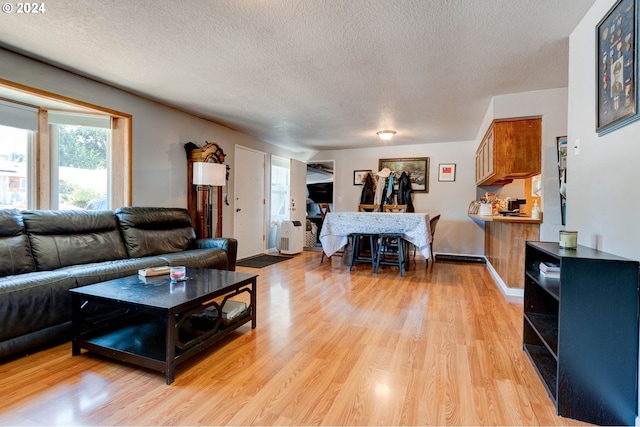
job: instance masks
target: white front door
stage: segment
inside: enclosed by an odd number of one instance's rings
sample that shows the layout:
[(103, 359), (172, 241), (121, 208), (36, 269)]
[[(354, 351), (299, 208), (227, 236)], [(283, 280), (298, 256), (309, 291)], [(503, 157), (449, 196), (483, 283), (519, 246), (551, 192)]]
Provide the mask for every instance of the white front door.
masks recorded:
[(291, 159), (290, 164), (290, 194), (291, 198), (290, 209), (290, 219), (300, 221), (304, 228), (306, 225), (306, 216), (307, 212), (306, 207), (306, 180), (307, 168), (306, 163), (297, 160)]
[(235, 172), (234, 176), (235, 200), (234, 236), (238, 242), (238, 253), (237, 258), (241, 259), (261, 254), (265, 251), (265, 166), (266, 154), (261, 152), (242, 147), (236, 145), (235, 152)]

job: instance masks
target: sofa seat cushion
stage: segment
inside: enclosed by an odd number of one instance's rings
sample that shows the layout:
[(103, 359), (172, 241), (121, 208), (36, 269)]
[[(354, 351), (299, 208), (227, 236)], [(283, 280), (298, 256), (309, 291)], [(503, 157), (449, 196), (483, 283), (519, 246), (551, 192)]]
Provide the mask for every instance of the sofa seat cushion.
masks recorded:
[(0, 277), (30, 272), (35, 271), (35, 264), (32, 257), (29, 242), (25, 230), (21, 212), (16, 209), (2, 209), (0, 212)]
[(112, 211), (56, 211), (34, 210), (23, 212), (25, 227), (28, 234), (34, 259), (38, 270), (52, 270), (72, 265), (115, 260), (127, 258), (127, 253), (118, 226), (117, 219)]
[(228, 261), (227, 252), (221, 249), (194, 249), (170, 254), (160, 255), (160, 258), (164, 259), (166, 265), (183, 265), (188, 267), (201, 268), (207, 268), (227, 270), (228, 268)]
[(68, 272), (60, 271), (47, 271), (45, 272), (34, 272), (0, 278), (0, 341), (6, 340), (70, 320), (71, 316), (71, 299), (68, 290), (76, 286), (76, 281)]
[(143, 257), (145, 258), (128, 259), (96, 263), (84, 264), (66, 267), (60, 270), (69, 274), (75, 278), (77, 286), (83, 286), (132, 275), (137, 275), (139, 269), (163, 266), (167, 265), (166, 261), (160, 257)]
[(131, 258), (137, 258), (183, 251), (192, 245), (196, 238), (187, 209), (175, 208), (131, 207), (122, 207), (115, 212), (119, 221), (126, 248)]

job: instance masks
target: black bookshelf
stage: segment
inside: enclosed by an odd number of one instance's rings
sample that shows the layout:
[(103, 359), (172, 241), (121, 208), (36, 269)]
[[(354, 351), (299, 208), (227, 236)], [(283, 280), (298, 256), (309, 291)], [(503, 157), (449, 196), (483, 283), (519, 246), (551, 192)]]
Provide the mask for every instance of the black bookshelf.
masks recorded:
[[(557, 242), (527, 242), (525, 250), (525, 278), (523, 340), (523, 349), (529, 357), (555, 404), (558, 415), (600, 425), (634, 425), (637, 412), (638, 393), (637, 388), (639, 328), (638, 262), (626, 259), (582, 246), (574, 250), (560, 249)], [(539, 272), (540, 262), (551, 262), (560, 266), (559, 276), (545, 275)]]

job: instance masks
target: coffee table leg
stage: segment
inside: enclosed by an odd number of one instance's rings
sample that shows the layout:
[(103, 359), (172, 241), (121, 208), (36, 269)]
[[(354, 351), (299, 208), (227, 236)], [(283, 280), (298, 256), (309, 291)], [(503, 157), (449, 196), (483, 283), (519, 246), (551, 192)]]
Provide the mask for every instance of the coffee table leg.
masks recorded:
[(252, 329), (256, 328), (257, 319), (256, 306), (257, 308), (256, 299), (257, 301), (256, 294), (256, 284), (257, 282), (255, 277), (254, 277), (251, 284), (251, 295), (252, 317)]
[(81, 310), (82, 299), (76, 295), (72, 295), (72, 356), (81, 355), (81, 349), (77, 341), (80, 337), (82, 326), (82, 308)]
[(175, 381), (175, 353), (178, 331), (174, 313), (169, 312), (167, 316), (166, 323), (167, 328), (166, 333), (166, 384), (168, 385)]

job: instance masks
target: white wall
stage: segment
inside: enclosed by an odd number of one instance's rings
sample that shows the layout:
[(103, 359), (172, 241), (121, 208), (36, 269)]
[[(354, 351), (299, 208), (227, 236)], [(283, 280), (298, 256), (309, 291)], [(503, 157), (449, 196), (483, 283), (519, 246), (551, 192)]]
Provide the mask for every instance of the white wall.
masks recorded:
[[(570, 42), (568, 104), (567, 211), (567, 229), (578, 231), (578, 243), (634, 260), (640, 259), (640, 224), (636, 216), (640, 206), (637, 187), (640, 180), (640, 169), (637, 162), (640, 157), (640, 120), (602, 136), (596, 134), (596, 26), (617, 0), (597, 0), (571, 35)], [(572, 148), (579, 139), (579, 154)], [(640, 420), (637, 416), (635, 425), (640, 425)]]
[[(353, 186), (353, 170), (378, 170), (378, 158), (393, 158), (430, 157), (429, 193), (414, 193), (414, 205), (416, 212), (427, 212), (432, 216), (441, 214), (434, 244), (434, 252), (473, 255), (482, 255), (484, 251), (484, 240), (483, 227), (467, 217), (468, 204), (475, 199), (475, 153), (476, 145), (474, 141), (438, 143), (398, 146), (384, 146), (362, 149), (354, 149), (323, 151), (318, 153), (310, 160), (317, 161), (334, 160), (334, 211), (357, 211), (363, 186)], [(438, 182), (438, 167), (439, 163), (456, 163), (456, 182)], [(372, 144), (382, 144), (372, 136)]]
[[(597, 0), (593, 6), (573, 32), (570, 38), (569, 82), (568, 99), (569, 112), (568, 116), (567, 201), (567, 229), (578, 231), (578, 243), (635, 260), (640, 259), (640, 223), (636, 217), (640, 209), (640, 199), (637, 187), (640, 180), (640, 169), (637, 164), (640, 157), (640, 120), (600, 137), (596, 134), (596, 61), (595, 30), (598, 23), (615, 3), (615, 0)], [(580, 153), (576, 155), (572, 146), (579, 139)]]
[[(291, 157), (292, 153), (231, 129), (123, 91), (33, 60), (0, 48), (0, 77), (10, 81), (133, 115), (133, 145), (132, 149), (133, 169), (133, 204), (142, 206), (187, 207), (187, 162), (184, 144), (191, 141), (202, 147), (207, 142), (216, 142), (222, 147), (226, 155), (225, 163), (231, 166), (231, 174), (227, 190), (230, 205), (223, 208), (223, 236), (234, 236), (233, 223), (233, 186), (235, 169), (234, 160), (234, 148), (236, 144), (285, 157)], [(270, 184), (267, 164), (267, 189)]]

